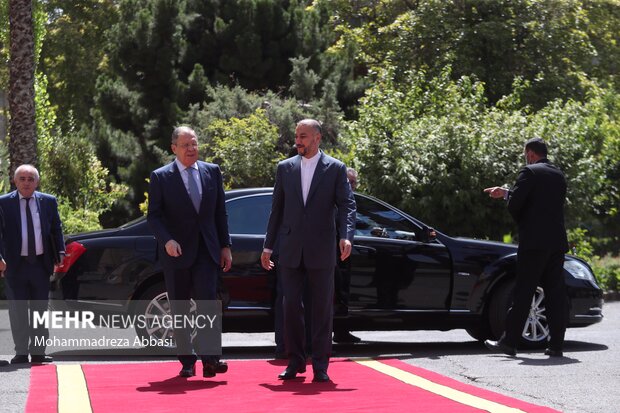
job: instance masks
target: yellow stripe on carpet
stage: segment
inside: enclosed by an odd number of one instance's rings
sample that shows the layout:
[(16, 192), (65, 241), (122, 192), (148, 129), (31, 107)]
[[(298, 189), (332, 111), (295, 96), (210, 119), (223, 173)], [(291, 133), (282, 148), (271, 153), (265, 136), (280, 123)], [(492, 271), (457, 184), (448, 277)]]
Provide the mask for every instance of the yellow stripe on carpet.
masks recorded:
[(85, 378), (80, 364), (75, 365), (56, 365), (58, 384), (58, 413), (92, 413), (91, 405)]
[(397, 379), (403, 382), (420, 388), (468, 406), (494, 413), (512, 413), (523, 412), (522, 410), (510, 407), (478, 397), (446, 386), (435, 383), (429, 380), (372, 359), (351, 359), (351, 360)]

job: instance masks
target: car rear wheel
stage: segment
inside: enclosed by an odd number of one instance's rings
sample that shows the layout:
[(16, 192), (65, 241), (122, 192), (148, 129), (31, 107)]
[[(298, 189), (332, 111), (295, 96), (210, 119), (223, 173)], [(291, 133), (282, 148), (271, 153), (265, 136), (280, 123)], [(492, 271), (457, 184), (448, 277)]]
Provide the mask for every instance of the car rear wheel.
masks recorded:
[[(549, 328), (546, 315), (545, 300), (544, 302), (545, 295), (542, 287), (537, 287), (532, 300), (529, 314), (524, 326), (519, 347), (524, 348), (541, 348), (546, 345), (549, 335)], [(506, 317), (507, 312), (512, 302), (513, 293), (515, 282), (511, 281), (499, 287), (497, 291), (492, 298), (489, 310), (489, 322), (492, 334), (495, 339), (499, 338), (505, 329)]]

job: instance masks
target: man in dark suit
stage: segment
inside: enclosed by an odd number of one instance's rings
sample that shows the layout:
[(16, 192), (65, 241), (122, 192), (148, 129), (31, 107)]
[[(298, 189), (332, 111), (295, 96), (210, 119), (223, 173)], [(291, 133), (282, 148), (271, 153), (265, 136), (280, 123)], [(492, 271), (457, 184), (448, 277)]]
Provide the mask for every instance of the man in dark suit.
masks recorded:
[[(164, 270), (165, 282), (173, 314), (186, 314), (189, 309), (189, 301), (192, 297), (198, 303), (205, 300), (216, 300), (217, 284), (220, 268), (228, 272), (232, 263), (231, 246), (221, 171), (217, 165), (198, 161), (198, 141), (195, 131), (186, 125), (174, 129), (171, 146), (176, 158), (173, 162), (152, 172), (150, 179), (147, 221), (158, 242), (160, 261)], [(203, 364), (203, 377), (213, 377), (217, 373), (225, 373), (228, 368), (227, 364), (220, 361), (218, 356), (206, 354), (207, 329), (197, 329), (197, 335), (192, 346), (189, 327), (174, 330), (178, 357), (182, 365), (179, 376), (188, 377), (195, 375), (195, 364), (198, 354)]]
[[(335, 295), (335, 305), (334, 318), (338, 317), (342, 320), (334, 320), (333, 325), (333, 341), (337, 343), (356, 343), (361, 341), (360, 337), (355, 336), (350, 332), (346, 323), (346, 318), (348, 315), (348, 309), (350, 285), (351, 273), (351, 263), (348, 258), (344, 263), (343, 270), (338, 263), (334, 269)], [(284, 339), (282, 306), (283, 304), (282, 289), (280, 276), (276, 276), (276, 294), (274, 302), (274, 337), (276, 346), (275, 359), (287, 359), (288, 356), (285, 350)], [(306, 290), (303, 300), (305, 309), (306, 339), (306, 350), (311, 349), (310, 334), (310, 320), (311, 304)], [(352, 191), (356, 191), (358, 174), (356, 170), (349, 167), (347, 170), (347, 177), (351, 187)], [(337, 234), (336, 249), (339, 250), (338, 242), (339, 238)], [(338, 229), (338, 222), (336, 226)]]
[[(327, 374), (332, 342), (332, 325), (334, 286), (334, 267), (336, 263), (336, 250), (335, 245), (336, 233), (340, 234), (339, 247), (341, 260), (346, 259), (351, 253), (355, 219), (355, 202), (351, 188), (347, 180), (346, 167), (343, 163), (319, 151), (321, 136), (321, 127), (318, 121), (306, 118), (297, 124), (295, 141), (298, 155), (287, 159), (278, 164), (271, 211), (261, 260), (263, 268), (270, 270), (274, 265), (270, 258), (277, 238), (279, 238), (279, 265), (284, 297), (285, 346), (289, 354), (289, 364), (285, 371), (279, 375), (280, 379), (287, 380), (295, 378), (297, 373), (305, 373), (305, 329), (303, 300), (304, 288), (308, 289), (311, 303), (312, 363), (315, 382), (325, 382), (330, 380)], [(339, 227), (337, 232), (336, 221)]]
[(491, 198), (502, 198), (507, 200), (508, 210), (518, 225), (519, 243), (517, 258), (517, 275), (512, 307), (508, 311), (506, 322), (506, 331), (498, 341), (487, 340), (485, 343), (490, 349), (514, 356), (530, 309), (533, 295), (538, 285), (541, 285), (545, 293), (546, 311), (550, 332), (549, 344), (544, 354), (554, 357), (562, 357), (567, 313), (566, 292), (563, 270), (564, 254), (569, 250), (564, 222), (564, 208), (567, 186), (565, 177), (561, 170), (547, 160), (547, 145), (541, 138), (532, 138), (525, 143), (525, 156), (527, 165), (520, 171), (516, 182), (512, 189), (497, 187), (488, 188), (484, 190)]
[(34, 363), (53, 362), (52, 357), (45, 355), (45, 341), (49, 336), (48, 330), (43, 326), (33, 327), (29, 312), (43, 312), (47, 310), (50, 281), (54, 263), (64, 254), (64, 241), (56, 198), (51, 195), (35, 191), (39, 183), (39, 173), (34, 166), (26, 164), (15, 169), (14, 180), (17, 190), (0, 197), (0, 272), (5, 279), (6, 293), (9, 303), (9, 315), (16, 354), (11, 361), (11, 364), (28, 363), (30, 354), (30, 361)]

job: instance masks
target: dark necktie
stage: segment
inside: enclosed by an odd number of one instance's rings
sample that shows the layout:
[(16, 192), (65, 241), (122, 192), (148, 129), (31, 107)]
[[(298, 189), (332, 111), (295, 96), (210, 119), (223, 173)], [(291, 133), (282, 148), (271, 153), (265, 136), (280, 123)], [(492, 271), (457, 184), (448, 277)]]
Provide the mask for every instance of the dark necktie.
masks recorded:
[(25, 207), (27, 226), (27, 235), (28, 257), (28, 261), (32, 263), (36, 263), (36, 249), (34, 228), (32, 216), (30, 207), (29, 202), (31, 198), (24, 198), (26, 201), (26, 207)]
[(194, 168), (189, 167), (185, 169), (188, 173), (188, 181), (189, 195), (196, 211), (199, 212), (201, 200), (201, 198), (196, 182), (194, 178)]

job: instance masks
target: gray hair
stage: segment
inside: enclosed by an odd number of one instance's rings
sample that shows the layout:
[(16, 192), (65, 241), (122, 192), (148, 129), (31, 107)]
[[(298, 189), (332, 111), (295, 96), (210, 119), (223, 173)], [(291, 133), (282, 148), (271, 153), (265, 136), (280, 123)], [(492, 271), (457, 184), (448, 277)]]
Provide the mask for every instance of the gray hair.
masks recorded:
[(34, 165), (28, 164), (22, 164), (16, 168), (14, 174), (14, 178), (16, 178), (20, 173), (25, 172), (30, 172), (34, 174), (37, 181), (39, 181), (40, 177), (39, 173), (37, 169)]
[(189, 126), (185, 125), (176, 126), (172, 133), (171, 140), (172, 145), (177, 143), (178, 138), (181, 134), (186, 133), (190, 134), (197, 138), (196, 132)]

